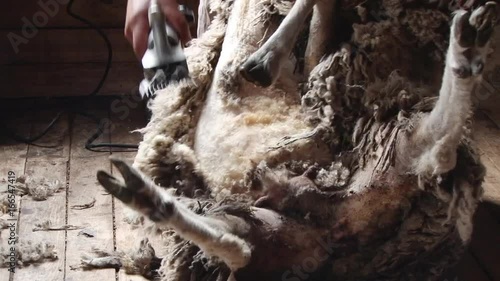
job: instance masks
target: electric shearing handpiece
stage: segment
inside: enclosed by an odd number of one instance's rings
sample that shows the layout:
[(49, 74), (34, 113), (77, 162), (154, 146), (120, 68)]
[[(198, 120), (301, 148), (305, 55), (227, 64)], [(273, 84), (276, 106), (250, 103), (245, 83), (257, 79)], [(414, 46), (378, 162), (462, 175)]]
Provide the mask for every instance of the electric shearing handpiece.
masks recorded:
[[(181, 42), (175, 30), (168, 24), (157, 0), (152, 0), (148, 11), (150, 30), (147, 50), (142, 59), (142, 64), (144, 71), (144, 78), (140, 84), (139, 90), (143, 98), (151, 98), (155, 95), (156, 91), (166, 88), (172, 81), (177, 81), (189, 77), (189, 72)], [(186, 7), (181, 5), (179, 9), (186, 17), (189, 22), (194, 22), (194, 13)]]

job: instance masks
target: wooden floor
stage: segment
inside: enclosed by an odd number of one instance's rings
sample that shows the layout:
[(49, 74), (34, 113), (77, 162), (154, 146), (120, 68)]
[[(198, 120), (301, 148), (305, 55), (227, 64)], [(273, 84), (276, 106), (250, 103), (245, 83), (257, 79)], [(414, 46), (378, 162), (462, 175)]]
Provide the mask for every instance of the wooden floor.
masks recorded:
[[(135, 152), (92, 152), (85, 149), (85, 142), (97, 130), (94, 120), (73, 113), (64, 113), (54, 129), (34, 145), (27, 145), (9, 141), (4, 137), (0, 137), (0, 179), (5, 178), (10, 170), (18, 176), (26, 174), (32, 177), (44, 177), (63, 182), (67, 188), (44, 201), (35, 201), (27, 195), (15, 200), (19, 207), (16, 229), (20, 241), (49, 242), (55, 245), (58, 253), (58, 260), (16, 269), (16, 274), (11, 274), (4, 268), (0, 268), (0, 281), (37, 281), (66, 280), (70, 281), (123, 280), (145, 280), (141, 277), (127, 276), (122, 272), (109, 269), (86, 271), (71, 269), (80, 263), (80, 255), (94, 247), (111, 251), (115, 249), (126, 250), (134, 246), (145, 233), (141, 230), (133, 229), (122, 220), (122, 204), (111, 197), (97, 184), (95, 174), (98, 169), (114, 173), (107, 158), (112, 154), (132, 162)], [(500, 281), (500, 117), (495, 116), (496, 111), (477, 114), (475, 138), (480, 144), (483, 161), (488, 169), (485, 185), (485, 198), (476, 215), (476, 224), (472, 242), (467, 253), (458, 267), (448, 273), (443, 279), (449, 281)], [(55, 101), (37, 100), (20, 100), (0, 103), (1, 115), (7, 115), (8, 125), (20, 134), (34, 136), (41, 132), (54, 116), (62, 109), (77, 105), (101, 120), (106, 120), (114, 126), (99, 138), (97, 142), (131, 143), (137, 144), (141, 135), (128, 133), (145, 125), (145, 116), (142, 104), (110, 97), (84, 100), (64, 99)], [(82, 229), (55, 231), (33, 231), (34, 225), (49, 220), (53, 226), (62, 227), (70, 225), (85, 229), (92, 237), (80, 234)], [(0, 239), (0, 245), (6, 247), (9, 230), (3, 230)], [(93, 207), (82, 210), (74, 207), (95, 202)], [(161, 252), (158, 239), (154, 238), (153, 245)]]

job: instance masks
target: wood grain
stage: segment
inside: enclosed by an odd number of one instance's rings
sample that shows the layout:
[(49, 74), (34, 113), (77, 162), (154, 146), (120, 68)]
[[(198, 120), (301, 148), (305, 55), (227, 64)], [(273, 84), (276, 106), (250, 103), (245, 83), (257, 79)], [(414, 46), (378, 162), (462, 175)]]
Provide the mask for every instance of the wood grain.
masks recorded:
[[(72, 11), (78, 15), (88, 20), (94, 24), (102, 28), (121, 28), (124, 26), (126, 14), (127, 0), (75, 0)], [(13, 29), (17, 28), (19, 29), (26, 25), (22, 18), (26, 18), (30, 23), (35, 23), (33, 19), (34, 15), (44, 11), (37, 1), (27, 1), (5, 0), (3, 5), (9, 8), (9, 13), (4, 13), (0, 20), (0, 28), (6, 29), (9, 28)], [(34, 25), (45, 28), (63, 27), (67, 28), (82, 27), (88, 27), (87, 25), (73, 18), (67, 14), (66, 9), (67, 5), (58, 5), (61, 9), (53, 16), (49, 15), (46, 24), (42, 25)], [(179, 0), (178, 4), (185, 4), (197, 14), (199, 0)], [(63, 3), (69, 0), (55, 0)], [(51, 0), (40, 0), (44, 2), (51, 2)], [(43, 12), (47, 15), (49, 13)]]
[[(88, 95), (95, 89), (103, 74), (105, 67), (105, 63), (85, 63), (79, 64), (75, 64), (35, 65), (24, 65), (0, 66), (0, 84), (3, 85), (2, 97), (11, 98), (48, 96), (57, 97), (82, 96)], [(138, 86), (143, 77), (142, 67), (137, 63), (114, 63), (111, 68), (108, 77), (99, 93), (101, 95), (118, 95), (134, 93), (138, 92)]]
[[(70, 147), (69, 144), (69, 122), (67, 113), (60, 114), (63, 109), (61, 108), (51, 108), (53, 109), (41, 110), (39, 109), (33, 112), (38, 116), (33, 122), (32, 136), (39, 136), (55, 118), (60, 115), (59, 119), (49, 131), (41, 138), (35, 142), (37, 144), (30, 146), (28, 153), (28, 161), (41, 160), (39, 161), (64, 160), (65, 162), (68, 160)], [(61, 182), (65, 182), (65, 176), (60, 178)], [(34, 169), (30, 165), (29, 169)]]
[[(42, 263), (21, 268), (14, 275), (14, 281), (23, 281), (27, 280), (36, 281), (57, 281), (64, 280), (65, 242), (65, 231), (41, 231), (33, 232), (33, 229), (37, 223), (42, 223), (49, 220), (53, 227), (61, 227), (65, 225), (65, 219), (66, 193), (63, 191), (50, 197), (45, 201), (36, 201), (27, 195), (22, 198), (22, 205), (19, 226), (19, 242), (44, 243), (49, 243), (54, 245), (57, 252), (58, 259), (54, 261), (43, 261)], [(27, 163), (27, 174), (36, 178), (44, 177), (49, 180), (61, 180), (65, 185), (65, 180), (67, 164), (67, 160), (62, 158), (50, 160), (29, 159)]]
[[(87, 203), (95, 197), (97, 201), (95, 207), (83, 211), (69, 210), (68, 223), (85, 226), (95, 232), (96, 236), (92, 238), (78, 236), (78, 231), (68, 231), (68, 254), (66, 266), (59, 272), (63, 252), (59, 251), (60, 260), (35, 267), (31, 266), (18, 271), (13, 280), (63, 280), (60, 274), (67, 270), (66, 280), (80, 281), (111, 280), (146, 280), (141, 277), (125, 275), (122, 271), (117, 276), (114, 270), (74, 271), (68, 266), (80, 264), (80, 254), (88, 252), (93, 245), (103, 249), (112, 250), (115, 245), (118, 250), (128, 250), (137, 245), (141, 238), (148, 234), (141, 229), (133, 229), (123, 221), (122, 203), (114, 201), (115, 213), (113, 218), (113, 199), (104, 193), (102, 188), (96, 183), (95, 172), (99, 169), (116, 172), (110, 168), (108, 159), (109, 153), (100, 154), (84, 150), (84, 143), (95, 130), (96, 126), (91, 120), (80, 116), (69, 122), (73, 127), (68, 130), (69, 119), (57, 124), (58, 129), (39, 141), (42, 144), (55, 145), (57, 148), (43, 148), (11, 142), (0, 136), (0, 157), (5, 160), (0, 167), (0, 178), (4, 177), (8, 170), (15, 170), (18, 176), (24, 173), (26, 160), (26, 173), (36, 175), (45, 175), (49, 178), (64, 177), (61, 173), (65, 166), (64, 157), (71, 153), (69, 200), (68, 205)], [(493, 217), (486, 204), (481, 204), (475, 218), (476, 223), (473, 238), (469, 252), (451, 274), (446, 275), (447, 281), (493, 281), (498, 280), (500, 233), (498, 218)], [(91, 110), (101, 121), (108, 117), (114, 125), (115, 129), (98, 140), (125, 143), (135, 143), (141, 140), (141, 136), (128, 131), (145, 126), (143, 107), (139, 105), (129, 110), (126, 115), (123, 110), (108, 114), (110, 103), (116, 99), (108, 97), (98, 97), (84, 101), (70, 99), (60, 99), (62, 104), (72, 104), (77, 103), (87, 110)], [(5, 100), (0, 103), (0, 114), (6, 122), (27, 137), (30, 133), (30, 129), (32, 122), (34, 127), (30, 134), (35, 133), (43, 127), (59, 108), (53, 108), (43, 99), (36, 99), (33, 106), (23, 108), (25, 103), (32, 104), (31, 100)], [(33, 202), (26, 197), (22, 201), (19, 230), (21, 239), (49, 239), (57, 244), (61, 243), (59, 238), (52, 238), (62, 234), (52, 232), (45, 238), (40, 238), (43, 233), (30, 233), (30, 226), (41, 218), (48, 218), (57, 225), (64, 210), (61, 210), (60, 198), (56, 196), (44, 202)], [(492, 204), (491, 190), (498, 190), (500, 175), (497, 170), (498, 162), (498, 127), (484, 116), (477, 121), (474, 135), (479, 143), (483, 159), (488, 169), (486, 185), (488, 203)], [(161, 239), (156, 235), (150, 237), (158, 255), (162, 255)], [(131, 163), (136, 153), (115, 153), (115, 155)], [(9, 281), (9, 275), (0, 273), (0, 281)], [(37, 111), (35, 107), (52, 108), (45, 113)], [(2, 231), (2, 244), (5, 239), (6, 231)], [(71, 146), (67, 139), (71, 133)], [(31, 118), (31, 114), (36, 115), (36, 119)]]
[(481, 155), (481, 159), (487, 170), (484, 184), (483, 185), (485, 191), (484, 195), (484, 199), (495, 204), (500, 205), (500, 139), (497, 137), (500, 135), (500, 131), (494, 123), (482, 114), (479, 113), (475, 121), (474, 133), (474, 137), (479, 147)]
[[(108, 50), (104, 40), (96, 31), (87, 29), (77, 29), (73, 30), (63, 29), (46, 29), (39, 31), (37, 35), (31, 39), (25, 44), (21, 44), (14, 49), (7, 37), (7, 35), (14, 30), (0, 31), (0, 64), (37, 64), (76, 63), (87, 63), (106, 62), (108, 57)], [(123, 29), (105, 29), (103, 31), (111, 42), (114, 63), (125, 62), (131, 62), (135, 63), (138, 61), (131, 46), (124, 36)]]
[[(160, 234), (156, 233), (151, 233), (140, 227), (134, 227), (125, 221), (124, 208), (126, 208), (121, 201), (114, 199), (116, 226), (116, 246), (118, 250), (127, 252), (136, 247), (143, 238), (147, 236), (158, 255), (163, 253), (160, 251), (163, 249)], [(146, 125), (145, 114), (145, 104), (139, 104), (136, 108), (129, 107), (128, 113), (125, 114), (111, 111), (111, 119), (115, 128), (111, 134), (111, 140), (115, 143), (138, 144), (142, 139), (142, 135), (131, 131), (142, 128)], [(119, 157), (128, 163), (132, 164), (135, 158), (136, 152), (113, 152), (113, 156)], [(123, 281), (143, 281), (147, 280), (141, 276), (135, 276), (127, 275), (122, 269), (118, 273), (118, 280)], [(112, 172), (115, 177), (122, 178), (119, 172), (112, 166)], [(133, 100), (137, 100), (133, 97), (124, 97), (124, 99)], [(125, 101), (123, 104), (127, 104)]]
[[(51, 262), (44, 262), (38, 265), (21, 268), (14, 276), (15, 281), (31, 280), (34, 281), (56, 281), (64, 279), (65, 245), (65, 231), (47, 232), (40, 231), (36, 233), (32, 231), (36, 223), (42, 223), (48, 220), (54, 226), (62, 226), (66, 224), (66, 189), (50, 197), (45, 201), (35, 201), (29, 196), (23, 196), (22, 201), (22, 205), (19, 223), (19, 232), (20, 242), (45, 243), (47, 242), (53, 244), (58, 254), (58, 260)], [(37, 142), (38, 145), (45, 146), (51, 146), (52, 148), (36, 146), (30, 146), (26, 166), (26, 174), (37, 181), (43, 178), (52, 181), (58, 180), (66, 187), (66, 175), (69, 153), (69, 123), (66, 115), (56, 125), (49, 135)], [(31, 135), (36, 135), (40, 133), (57, 112), (50, 111), (38, 112), (37, 117), (33, 122)]]
[[(97, 170), (110, 171), (109, 153), (96, 153), (85, 150), (84, 145), (90, 133), (95, 130), (95, 123), (88, 119), (77, 115), (73, 121), (70, 160), (70, 173), (68, 201), (68, 224), (84, 227), (94, 234), (94, 238), (80, 235), (76, 232), (67, 232), (66, 281), (115, 280), (115, 269), (107, 269), (84, 271), (72, 268), (80, 264), (81, 255), (91, 253), (93, 248), (109, 251), (114, 251), (114, 236), (112, 199), (97, 182), (96, 175)], [(86, 111), (99, 116), (107, 117), (107, 107), (103, 111), (99, 103), (93, 106), (90, 100)], [(87, 204), (95, 200), (95, 204), (92, 208), (81, 210), (72, 209), (71, 206)], [(98, 141), (109, 142), (109, 134), (105, 132)]]
[[(87, 27), (87, 25), (69, 16), (66, 11), (68, 0), (55, 0), (59, 9), (52, 15), (48, 15), (40, 5), (40, 0), (36, 1), (28, 1), (4, 0), (2, 4), (8, 9), (9, 13), (4, 13), (0, 19), (0, 28), (19, 28), (23, 27), (24, 23), (22, 19), (24, 18), (33, 23), (33, 18), (35, 14), (40, 13), (47, 15), (48, 20), (46, 24), (37, 26), (44, 27)], [(122, 27), (124, 24), (127, 0), (74, 0), (72, 11), (78, 15), (90, 21), (98, 26), (105, 27)], [(53, 2), (49, 0), (41, 0), (44, 3)]]
[[(52, 97), (67, 96), (85, 96), (92, 92), (102, 76), (108, 55), (107, 47), (95, 30), (68, 15), (65, 3), (69, 0), (47, 0), (27, 1), (5, 0), (3, 4), (9, 12), (3, 14), (0, 18), (0, 83), (4, 86), (0, 96), (8, 98), (48, 96)], [(141, 65), (123, 34), (127, 0), (75, 0), (72, 11), (102, 29), (111, 41), (113, 52), (113, 66), (109, 76), (100, 93), (104, 95), (118, 95), (135, 93), (143, 76)], [(58, 11), (47, 17), (46, 22), (36, 23), (33, 17), (41, 19), (49, 13), (39, 3), (56, 3), (53, 7)], [(186, 4), (197, 13), (198, 1), (184, 0), (178, 2)], [(23, 43), (14, 48), (10, 38), (15, 35), (20, 37)], [(35, 23), (33, 30), (25, 27), (30, 23)], [(194, 24), (191, 29), (195, 35), (196, 28)]]
[[(26, 144), (14, 142), (10, 139), (6, 139), (0, 136), (0, 159), (2, 159), (2, 165), (0, 165), (0, 179), (7, 179), (9, 171), (13, 171), (16, 175), (17, 178), (25, 174), (25, 170), (26, 156), (29, 148)], [(20, 134), (26, 136), (30, 136), (31, 120), (31, 114), (21, 115), (15, 113), (17, 112), (7, 111), (3, 111), (0, 115), (4, 118), (9, 117), (9, 127), (16, 130)], [(0, 247), (9, 248), (13, 245), (8, 245), (8, 239), (10, 235), (10, 230), (5, 230), (0, 232)], [(13, 275), (8, 272), (6, 268), (1, 268), (0, 281), (9, 281)], [(13, 218), (7, 214), (5, 215), (4, 219), (13, 219), (16, 226), (15, 232), (19, 233), (19, 225), (18, 221), (20, 212), (16, 211)], [(0, 189), (2, 193), (6, 192), (8, 188), (7, 182), (2, 181)], [(21, 196), (16, 196), (15, 201), (18, 211), (20, 208), (21, 200)]]

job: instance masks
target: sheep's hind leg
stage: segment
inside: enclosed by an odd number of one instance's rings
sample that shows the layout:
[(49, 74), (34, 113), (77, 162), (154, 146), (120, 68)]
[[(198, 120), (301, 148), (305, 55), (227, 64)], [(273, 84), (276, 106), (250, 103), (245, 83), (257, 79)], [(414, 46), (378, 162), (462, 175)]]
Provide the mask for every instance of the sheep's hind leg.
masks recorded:
[(268, 148), (268, 150), (275, 150), (283, 148), (294, 143), (298, 141), (304, 140), (313, 139), (322, 134), (323, 132), (322, 130), (323, 128), (319, 126), (317, 127), (311, 131), (295, 135), (290, 136), (286, 136), (279, 140), (277, 144), (273, 146)]
[[(451, 170), (456, 166), (457, 148), (462, 137), (464, 128), (472, 110), (472, 94), (477, 83), (480, 79), (484, 66), (488, 49), (488, 43), (497, 20), (498, 12), (498, 5), (494, 2), (489, 2), (470, 13), (461, 9), (455, 14), (451, 28), (450, 43), (446, 59), (446, 63), (438, 102), (430, 114), (422, 120), (411, 139), (403, 143), (403, 147), (399, 146), (400, 163), (413, 162), (412, 169), (418, 174), (429, 174), (436, 175), (445, 173)], [(404, 157), (409, 157), (417, 161), (406, 161)]]
[(305, 73), (309, 74), (313, 68), (317, 65), (325, 54), (328, 46), (333, 37), (333, 20), (335, 13), (336, 0), (319, 0), (314, 7), (313, 14), (309, 30), (309, 38), (305, 55)]
[(190, 210), (163, 189), (157, 186), (151, 181), (144, 176), (137, 170), (120, 160), (112, 158), (111, 161), (121, 173), (124, 179), (124, 183), (114, 177), (103, 171), (98, 171), (97, 176), (98, 180), (103, 187), (112, 195), (130, 207), (137, 210), (145, 215), (158, 224), (162, 224), (172, 228), (183, 238), (191, 241), (203, 250), (206, 254), (216, 256), (226, 263), (227, 266), (234, 271), (247, 265), (250, 259), (251, 253), (251, 248), (246, 242), (235, 235), (231, 233), (232, 226), (227, 222), (214, 218), (201, 216)]
[(282, 62), (289, 56), (292, 51), (302, 26), (318, 0), (297, 0), (288, 14), (273, 35), (254, 53), (246, 60), (240, 68), (241, 75), (247, 80), (265, 87), (269, 86), (275, 82), (278, 78), (280, 73)]

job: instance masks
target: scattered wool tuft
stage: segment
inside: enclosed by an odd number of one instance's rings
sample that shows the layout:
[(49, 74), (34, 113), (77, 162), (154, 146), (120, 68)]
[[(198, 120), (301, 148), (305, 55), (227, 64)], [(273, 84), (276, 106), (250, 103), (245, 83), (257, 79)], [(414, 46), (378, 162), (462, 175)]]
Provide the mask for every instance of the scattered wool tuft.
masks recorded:
[[(58, 259), (57, 252), (54, 245), (48, 242), (42, 242), (34, 244), (31, 240), (26, 242), (18, 242), (15, 247), (17, 266), (20, 267), (32, 264), (40, 263), (48, 261), (53, 261)], [(10, 247), (6, 248), (1, 247), (0, 250), (0, 268), (10, 267), (10, 253), (11, 255)]]
[(40, 231), (53, 231), (72, 230), (78, 230), (84, 228), (80, 226), (69, 225), (55, 226), (53, 226), (51, 221), (49, 220), (48, 220), (41, 223), (36, 223), (34, 228), (32, 230), (33, 232)]
[(79, 269), (88, 270), (99, 268), (108, 268), (123, 269), (127, 274), (136, 275), (141, 275), (147, 278), (151, 278), (157, 275), (157, 271), (160, 266), (161, 260), (160, 258), (156, 257), (155, 251), (147, 238), (143, 238), (137, 248), (129, 252), (115, 251), (117, 252), (109, 252), (96, 249), (92, 249), (92, 254), (86, 254), (82, 255), (81, 264), (78, 266), (71, 266), (73, 270)]
[[(38, 201), (45, 201), (49, 197), (63, 190), (64, 188), (64, 184), (58, 180), (50, 180), (46, 178), (36, 178), (24, 175), (22, 175), (15, 180), (17, 181), (13, 184), (14, 188), (12, 192), (18, 196), (22, 196), (27, 195), (31, 196), (33, 200)], [(5, 200), (6, 199), (2, 198), (1, 206), (5, 205)]]
[(1, 231), (4, 229), (7, 229), (9, 226), (9, 224), (6, 218), (0, 217), (0, 233), (1, 235)]
[(10, 205), (8, 194), (0, 194), (0, 214), (5, 214), (10, 211), (16, 211), (12, 209)]

